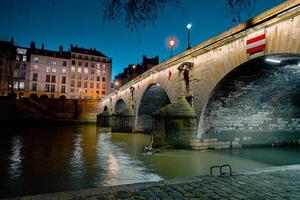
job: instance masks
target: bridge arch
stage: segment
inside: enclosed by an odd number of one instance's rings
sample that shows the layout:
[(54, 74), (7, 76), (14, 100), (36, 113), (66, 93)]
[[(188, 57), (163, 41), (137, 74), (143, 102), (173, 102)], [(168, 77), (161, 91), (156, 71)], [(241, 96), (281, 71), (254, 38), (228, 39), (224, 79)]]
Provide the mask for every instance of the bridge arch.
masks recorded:
[(171, 101), (167, 93), (162, 87), (160, 84), (156, 83), (151, 83), (142, 94), (140, 101), (136, 110), (136, 120), (135, 125), (136, 123), (135, 130), (137, 131), (144, 132), (148, 132), (152, 131), (152, 113), (167, 105), (171, 103)]
[(290, 138), (286, 136), (280, 136), (281, 133), (291, 133), (291, 139), (294, 133), (300, 133), (300, 54), (282, 54), (267, 55), (255, 58), (244, 63), (236, 67), (222, 78), (211, 92), (206, 104), (203, 108), (198, 127), (198, 137), (202, 139), (212, 138), (225, 141), (240, 141), (258, 144), (263, 143), (271, 143), (280, 140), (280, 138), (285, 139)]
[(114, 112), (117, 113), (122, 111), (123, 110), (128, 108), (126, 103), (123, 99), (119, 99), (116, 103), (114, 107)]

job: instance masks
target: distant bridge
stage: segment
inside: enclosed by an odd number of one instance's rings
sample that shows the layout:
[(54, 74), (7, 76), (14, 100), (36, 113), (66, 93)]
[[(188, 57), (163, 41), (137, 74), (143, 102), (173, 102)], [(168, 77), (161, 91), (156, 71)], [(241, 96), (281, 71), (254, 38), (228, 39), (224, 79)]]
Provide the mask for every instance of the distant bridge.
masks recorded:
[[(131, 123), (133, 131), (151, 131), (154, 122), (151, 114), (169, 104), (177, 104), (179, 97), (184, 97), (196, 114), (197, 124), (196, 132), (191, 134), (190, 140), (192, 148), (227, 147), (237, 147), (243, 145), (299, 143), (300, 123), (300, 0), (289, 0), (284, 3), (203, 43), (176, 56), (156, 66), (108, 95), (102, 103), (102, 110), (107, 109), (116, 114), (119, 109), (132, 108), (133, 116)], [(166, 132), (173, 127), (166, 127)]]

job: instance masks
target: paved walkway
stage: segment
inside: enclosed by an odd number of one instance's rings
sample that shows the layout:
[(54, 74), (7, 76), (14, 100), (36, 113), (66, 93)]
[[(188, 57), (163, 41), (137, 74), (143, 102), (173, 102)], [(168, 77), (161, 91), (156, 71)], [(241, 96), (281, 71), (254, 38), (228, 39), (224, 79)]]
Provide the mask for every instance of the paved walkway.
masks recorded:
[(75, 200), (84, 200), (125, 199), (140, 200), (147, 199), (151, 200), (162, 199), (166, 200), (171, 199), (230, 199), (234, 200), (241, 199), (253, 200), (266, 199), (274, 200), (275, 199), (300, 199), (300, 165), (293, 165), (281, 167), (269, 168), (261, 170), (246, 172), (238, 174), (232, 176), (222, 177), (203, 176), (186, 179), (167, 180), (156, 182), (136, 184), (111, 187), (102, 187), (91, 189), (43, 195), (30, 196), (18, 198), (16, 199), (29, 200), (29, 199), (36, 200), (60, 199)]

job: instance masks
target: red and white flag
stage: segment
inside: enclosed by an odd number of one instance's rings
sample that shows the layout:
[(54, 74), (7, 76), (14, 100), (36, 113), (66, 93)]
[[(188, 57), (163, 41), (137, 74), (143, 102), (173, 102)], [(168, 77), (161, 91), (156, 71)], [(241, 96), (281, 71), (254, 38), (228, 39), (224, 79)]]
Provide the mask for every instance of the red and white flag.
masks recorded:
[(247, 53), (252, 54), (257, 52), (262, 51), (265, 49), (266, 45), (266, 33), (265, 35), (264, 31), (259, 31), (259, 32), (252, 34), (248, 36), (246, 50), (247, 48)]

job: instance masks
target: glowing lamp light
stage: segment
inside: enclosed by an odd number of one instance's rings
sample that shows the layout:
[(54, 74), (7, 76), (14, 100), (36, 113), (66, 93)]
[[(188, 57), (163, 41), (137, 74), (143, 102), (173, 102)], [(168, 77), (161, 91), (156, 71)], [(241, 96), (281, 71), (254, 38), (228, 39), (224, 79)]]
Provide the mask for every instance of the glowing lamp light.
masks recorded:
[(275, 63), (279, 64), (280, 63), (282, 62), (279, 60), (268, 58), (264, 59), (268, 62)]
[(175, 44), (175, 40), (174, 39), (170, 39), (169, 44), (172, 48)]
[(192, 24), (190, 23), (186, 25), (187, 29), (189, 29), (189, 31), (192, 27)]
[(300, 66), (300, 63), (298, 63), (298, 66)]
[(117, 81), (115, 82), (115, 86), (119, 86), (120, 83)]
[(160, 84), (158, 83), (156, 83), (156, 86), (160, 86)]
[(132, 68), (135, 69), (136, 69), (136, 65), (133, 65)]

